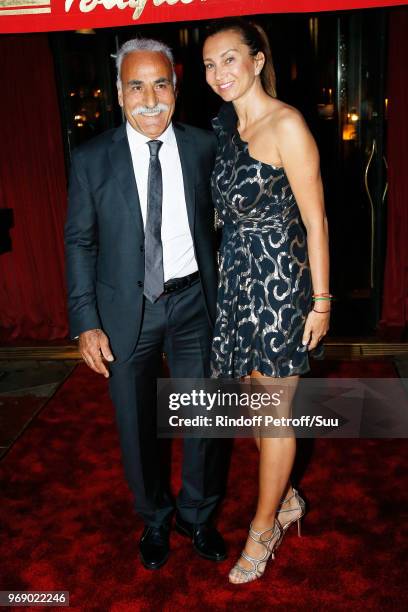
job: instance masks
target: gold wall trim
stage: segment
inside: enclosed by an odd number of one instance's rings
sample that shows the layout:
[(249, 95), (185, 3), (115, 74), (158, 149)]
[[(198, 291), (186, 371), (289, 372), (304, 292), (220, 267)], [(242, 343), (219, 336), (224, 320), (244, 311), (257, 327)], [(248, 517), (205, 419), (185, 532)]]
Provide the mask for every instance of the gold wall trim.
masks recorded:
[(5, 10), (1, 10), (0, 13), (0, 17), (8, 16), (13, 15), (21, 15), (38, 14), (42, 14), (51, 13), (51, 8), (20, 8), (22, 9)]
[(13, 8), (41, 6), (49, 6), (51, 1), (52, 0), (0, 0), (0, 8)]
[[(329, 341), (325, 343), (326, 357), (330, 359), (346, 359), (391, 356), (406, 354), (408, 358), (408, 343), (357, 342), (343, 342)], [(80, 357), (76, 343), (56, 346), (24, 346), (0, 347), (0, 360), (78, 360)]]

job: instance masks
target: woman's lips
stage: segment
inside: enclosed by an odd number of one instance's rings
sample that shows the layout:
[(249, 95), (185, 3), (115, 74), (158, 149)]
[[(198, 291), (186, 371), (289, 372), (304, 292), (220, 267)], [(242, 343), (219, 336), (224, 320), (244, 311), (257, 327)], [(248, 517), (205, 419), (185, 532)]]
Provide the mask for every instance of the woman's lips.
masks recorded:
[(226, 83), (218, 85), (219, 89), (224, 90), (228, 89), (229, 88), (233, 85), (233, 82), (229, 82), (227, 83)]

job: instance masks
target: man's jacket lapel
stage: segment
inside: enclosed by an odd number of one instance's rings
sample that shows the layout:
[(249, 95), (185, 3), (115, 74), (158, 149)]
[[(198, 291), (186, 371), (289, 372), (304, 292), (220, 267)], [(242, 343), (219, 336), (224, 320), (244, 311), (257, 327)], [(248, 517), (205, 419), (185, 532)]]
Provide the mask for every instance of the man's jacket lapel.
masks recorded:
[(133, 214), (138, 228), (143, 236), (144, 232), (143, 225), (143, 220), (141, 212), (140, 203), (130, 150), (126, 133), (126, 124), (124, 123), (115, 131), (109, 151), (109, 158), (121, 192), (126, 202)]
[(183, 177), (185, 197), (189, 224), (192, 236), (194, 237), (195, 209), (195, 184), (196, 170), (194, 144), (183, 125), (175, 123), (174, 126), (174, 130), (177, 142), (181, 164)]

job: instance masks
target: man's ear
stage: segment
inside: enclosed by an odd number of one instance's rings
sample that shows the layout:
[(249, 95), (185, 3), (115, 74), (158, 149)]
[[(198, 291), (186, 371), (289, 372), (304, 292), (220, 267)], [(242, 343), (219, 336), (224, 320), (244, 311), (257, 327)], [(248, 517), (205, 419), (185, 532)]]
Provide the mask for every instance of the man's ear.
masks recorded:
[(118, 101), (119, 105), (123, 108), (123, 95), (122, 88), (120, 87), (118, 87)]

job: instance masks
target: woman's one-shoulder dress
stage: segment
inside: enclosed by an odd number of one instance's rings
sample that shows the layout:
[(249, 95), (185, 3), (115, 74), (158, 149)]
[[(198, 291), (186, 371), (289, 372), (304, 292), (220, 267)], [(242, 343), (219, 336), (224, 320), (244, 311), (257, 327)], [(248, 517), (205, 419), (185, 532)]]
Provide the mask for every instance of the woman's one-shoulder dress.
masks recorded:
[[(231, 104), (225, 104), (212, 123), (218, 138), (218, 151), (212, 179), (212, 188), (215, 205), (222, 231), (220, 254), (217, 312), (212, 350), (212, 377), (236, 378), (244, 376), (255, 370), (272, 377), (284, 377), (306, 373), (310, 369), (307, 346), (303, 346), (302, 338), (306, 317), (311, 308), (312, 288), (305, 233), (297, 204), (284, 169), (260, 162), (250, 156), (247, 144), (240, 138), (237, 128), (237, 117)], [(321, 346), (313, 352), (315, 357), (321, 357)]]

